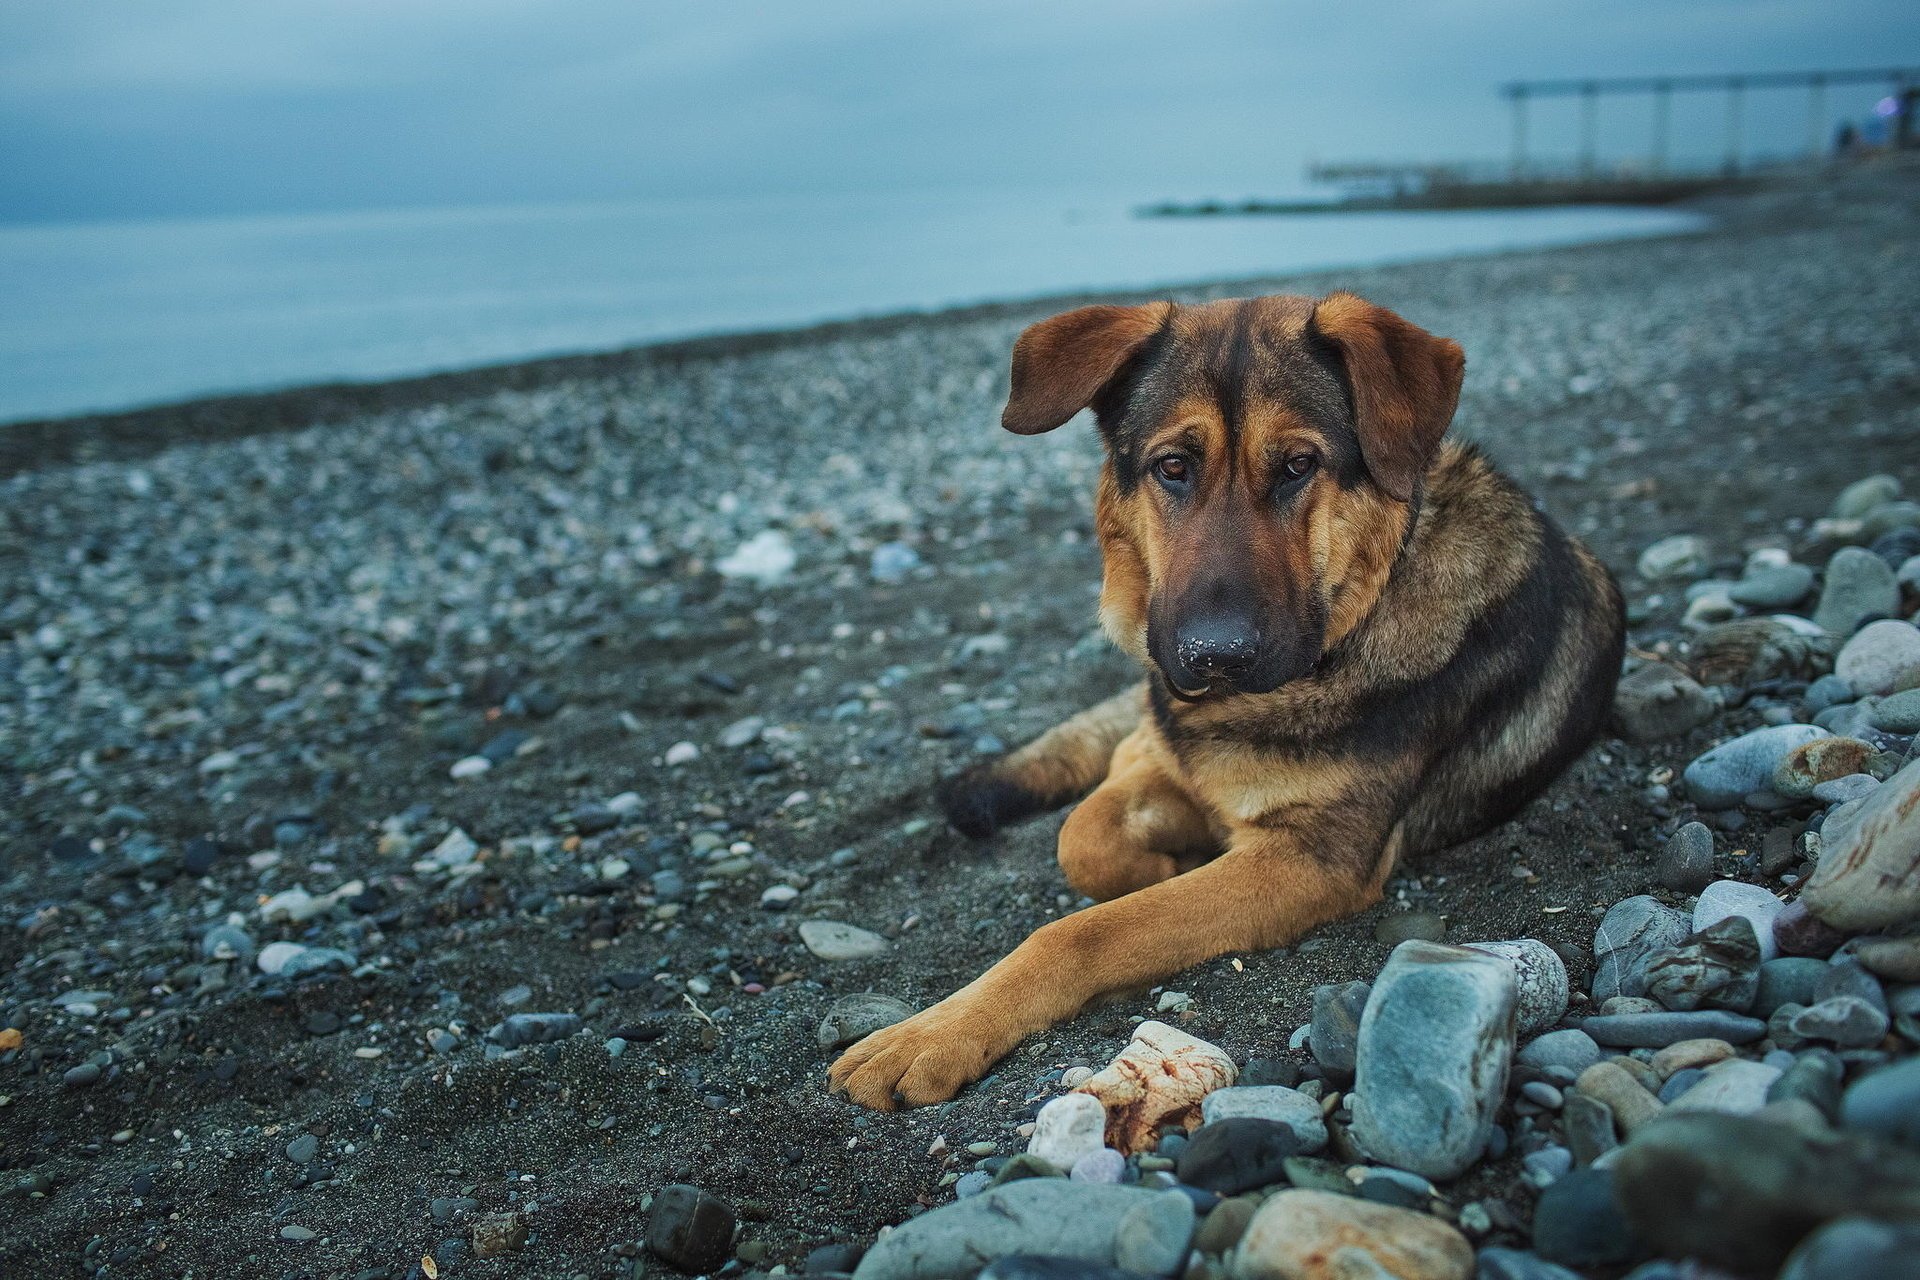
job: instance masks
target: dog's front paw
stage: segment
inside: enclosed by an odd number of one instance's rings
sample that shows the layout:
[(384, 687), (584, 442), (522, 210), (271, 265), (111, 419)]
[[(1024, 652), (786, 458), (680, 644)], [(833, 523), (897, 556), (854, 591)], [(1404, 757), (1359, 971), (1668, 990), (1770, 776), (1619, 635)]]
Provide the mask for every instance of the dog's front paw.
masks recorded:
[(893, 1026), (874, 1032), (845, 1052), (829, 1070), (829, 1088), (858, 1104), (881, 1111), (930, 1105), (952, 1099), (961, 1088), (984, 1075), (988, 1067), (1011, 1046), (991, 1023), (948, 1000)]
[(963, 835), (974, 840), (986, 840), (1003, 827), (1041, 812), (1047, 807), (1043, 798), (997, 773), (993, 765), (985, 765), (946, 779), (937, 789), (937, 799), (950, 824)]

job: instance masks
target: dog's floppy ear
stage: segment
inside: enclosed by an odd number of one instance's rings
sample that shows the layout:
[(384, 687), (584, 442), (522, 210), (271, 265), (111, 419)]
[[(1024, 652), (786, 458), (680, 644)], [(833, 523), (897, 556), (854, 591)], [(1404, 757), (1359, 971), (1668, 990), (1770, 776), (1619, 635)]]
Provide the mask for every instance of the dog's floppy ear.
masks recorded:
[(1163, 325), (1173, 305), (1159, 302), (1135, 306), (1093, 305), (1058, 315), (1029, 326), (1013, 346), (1010, 396), (1002, 416), (1002, 426), (1023, 436), (1045, 432), (1060, 426), (1089, 404), (1127, 361)]
[(1409, 501), (1456, 409), (1462, 383), (1465, 355), (1457, 342), (1435, 336), (1386, 309), (1348, 293), (1335, 293), (1317, 303), (1311, 326), (1339, 351), (1352, 397), (1359, 443), (1369, 472), (1380, 487), (1399, 502)]

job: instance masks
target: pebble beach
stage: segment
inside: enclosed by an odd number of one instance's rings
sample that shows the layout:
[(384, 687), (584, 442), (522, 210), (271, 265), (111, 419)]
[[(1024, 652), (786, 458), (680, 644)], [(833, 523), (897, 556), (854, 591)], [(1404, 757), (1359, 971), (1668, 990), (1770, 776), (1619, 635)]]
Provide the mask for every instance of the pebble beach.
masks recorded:
[[(1085, 423), (1024, 440), (997, 429), (1010, 346), (1023, 325), (1083, 299), (978, 308), (359, 387), (280, 393), (0, 431), (0, 1272), (358, 1277), (854, 1274), (859, 1280), (1390, 1277), (1405, 1280), (1908, 1276), (1920, 1249), (1920, 363), (1920, 168), (1892, 163), (1695, 205), (1713, 224), (1686, 236), (1187, 288), (1178, 299), (1352, 289), (1465, 346), (1469, 370), (1457, 425), (1611, 565), (1629, 598), (1629, 662), (1610, 729), (1548, 793), (1500, 829), (1396, 872), (1383, 905), (1280, 951), (1223, 958), (1031, 1039), (950, 1105), (879, 1116), (827, 1096), (824, 1067), (841, 1046), (944, 996), (1075, 902), (1052, 860), (1056, 816), (975, 847), (944, 827), (930, 797), (937, 777), (1018, 744), (1133, 678), (1098, 632), (1091, 502), (1099, 445)], [(1174, 1082), (1143, 1130), (1116, 1131), (1112, 1093), (1142, 1073)]]

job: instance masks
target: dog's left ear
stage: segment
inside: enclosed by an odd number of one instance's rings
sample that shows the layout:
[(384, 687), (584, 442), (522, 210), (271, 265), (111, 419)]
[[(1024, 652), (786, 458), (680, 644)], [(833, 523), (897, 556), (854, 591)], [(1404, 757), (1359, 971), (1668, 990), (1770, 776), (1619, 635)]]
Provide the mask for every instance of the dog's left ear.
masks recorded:
[(1142, 345), (1161, 329), (1173, 307), (1169, 302), (1159, 302), (1135, 306), (1094, 305), (1067, 312), (1032, 325), (1022, 333), (1013, 348), (1010, 397), (1001, 417), (1003, 427), (1022, 436), (1045, 432), (1062, 425), (1090, 403)]
[(1348, 293), (1334, 293), (1316, 304), (1311, 327), (1339, 351), (1353, 401), (1358, 438), (1367, 467), (1375, 482), (1396, 501), (1407, 502), (1426, 470), (1457, 407), (1464, 370), (1464, 352), (1457, 342), (1437, 337), (1390, 311)]

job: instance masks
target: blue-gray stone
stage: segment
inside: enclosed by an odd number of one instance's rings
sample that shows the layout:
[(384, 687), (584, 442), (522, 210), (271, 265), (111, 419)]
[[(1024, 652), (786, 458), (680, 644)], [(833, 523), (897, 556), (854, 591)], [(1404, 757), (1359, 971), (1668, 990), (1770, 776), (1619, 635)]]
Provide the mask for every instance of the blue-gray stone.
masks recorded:
[(1541, 1070), (1558, 1066), (1577, 1074), (1601, 1059), (1600, 1050), (1595, 1041), (1582, 1030), (1575, 1028), (1549, 1032), (1534, 1039), (1520, 1049), (1516, 1056), (1518, 1062)]
[(1899, 590), (1893, 569), (1882, 558), (1863, 548), (1845, 547), (1835, 553), (1826, 566), (1826, 578), (1813, 617), (1815, 623), (1834, 636), (1847, 638), (1869, 620), (1897, 615), (1899, 610)]
[(579, 1015), (568, 1013), (524, 1013), (509, 1016), (489, 1030), (488, 1038), (508, 1049), (566, 1039), (579, 1031), (584, 1023)]
[(1139, 1274), (1171, 1275), (1184, 1263), (1193, 1234), (1192, 1202), (1181, 1192), (1045, 1178), (1018, 1180), (943, 1206), (901, 1224), (870, 1247), (853, 1273), (857, 1280), (973, 1280), (987, 1263), (1014, 1255), (1039, 1254), (1107, 1267), (1118, 1265), (1114, 1251), (1122, 1223), (1139, 1207), (1156, 1201), (1152, 1214), (1157, 1225), (1169, 1229), (1148, 1248), (1145, 1240), (1133, 1239), (1129, 1246), (1130, 1260)]
[(1474, 1280), (1583, 1280), (1578, 1274), (1531, 1253), (1500, 1247), (1489, 1247), (1480, 1250), (1477, 1256)]
[(1736, 1045), (1754, 1042), (1766, 1035), (1767, 1023), (1759, 1019), (1719, 1010), (1704, 1010), (1695, 1012), (1633, 1013), (1594, 1016), (1584, 1020), (1581, 1027), (1600, 1045), (1619, 1048), (1662, 1048), (1686, 1039), (1717, 1038)]
[(1644, 996), (1646, 992), (1646, 963), (1655, 953), (1679, 944), (1693, 931), (1688, 917), (1645, 894), (1617, 902), (1606, 914), (1596, 932), (1594, 944), (1596, 966), (1591, 993), (1596, 1004), (1617, 996)]
[(1847, 1088), (1841, 1100), (1840, 1121), (1848, 1128), (1874, 1134), (1920, 1148), (1920, 1058), (1912, 1058), (1868, 1074)]
[(1790, 751), (1805, 742), (1828, 735), (1825, 730), (1812, 725), (1790, 724), (1756, 729), (1711, 749), (1688, 764), (1683, 775), (1687, 795), (1702, 809), (1716, 810), (1737, 807), (1750, 794), (1768, 790), (1778, 766)]
[[(1279, 1123), (1293, 1132), (1298, 1144), (1297, 1153), (1315, 1153), (1327, 1144), (1328, 1135), (1320, 1102), (1294, 1089), (1276, 1086), (1240, 1086), (1218, 1089), (1206, 1096), (1202, 1105), (1203, 1124), (1236, 1117), (1251, 1117)], [(1163, 1141), (1162, 1154), (1175, 1154), (1166, 1150)]]
[(1837, 1219), (1811, 1234), (1793, 1251), (1777, 1280), (1920, 1280), (1920, 1222), (1892, 1223), (1857, 1217)]
[(1756, 994), (1751, 1011), (1757, 1017), (1769, 1017), (1781, 1006), (1789, 1003), (1805, 1005), (1815, 1002), (1815, 992), (1831, 967), (1828, 962), (1816, 958), (1789, 956), (1768, 961), (1760, 966)]

